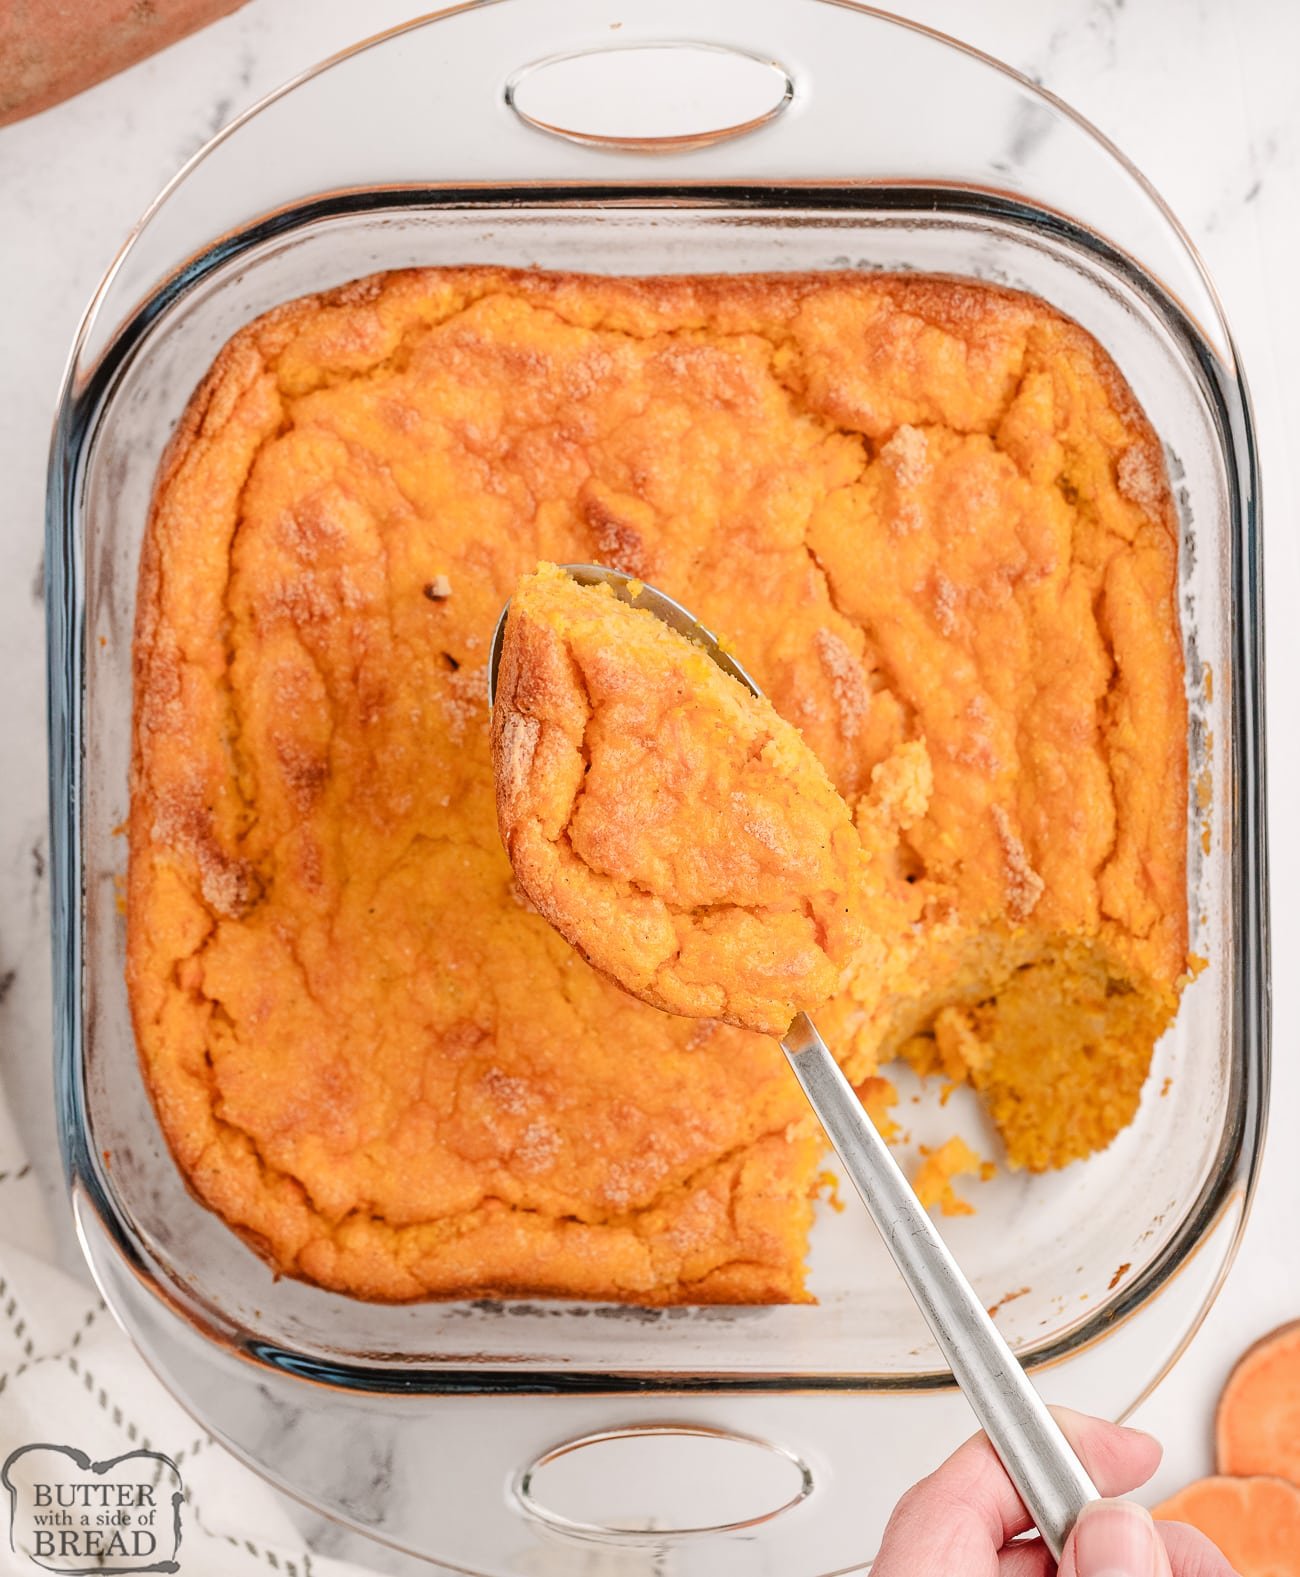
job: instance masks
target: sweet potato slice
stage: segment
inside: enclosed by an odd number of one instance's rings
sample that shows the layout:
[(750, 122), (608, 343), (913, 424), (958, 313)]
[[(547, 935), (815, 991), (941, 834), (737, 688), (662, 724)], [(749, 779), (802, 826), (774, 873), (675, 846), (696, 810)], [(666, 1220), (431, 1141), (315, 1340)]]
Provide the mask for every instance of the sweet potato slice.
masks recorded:
[(1300, 1577), (1300, 1489), (1280, 1478), (1264, 1476), (1242, 1477), (1211, 1476), (1194, 1482), (1153, 1510), (1155, 1519), (1187, 1523), (1207, 1535), (1242, 1577)]
[(1270, 1333), (1249, 1349), (1237, 1363), (1220, 1397), (1216, 1419), (1216, 1453), (1218, 1470), (1222, 1475), (1276, 1475), (1300, 1487), (1300, 1322), (1292, 1322)]
[(0, 126), (37, 112), (87, 88), (238, 8), (245, 0), (78, 0), (73, 4), (33, 3), (29, 0), (0, 0)]

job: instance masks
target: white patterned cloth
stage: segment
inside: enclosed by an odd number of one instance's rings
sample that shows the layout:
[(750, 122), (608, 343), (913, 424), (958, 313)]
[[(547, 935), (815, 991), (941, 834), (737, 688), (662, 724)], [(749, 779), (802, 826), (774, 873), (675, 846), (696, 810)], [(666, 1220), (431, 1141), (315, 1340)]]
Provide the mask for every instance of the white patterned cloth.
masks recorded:
[[(140, 1449), (161, 1452), (175, 1463), (184, 1485), (178, 1558), (180, 1577), (361, 1577), (362, 1568), (310, 1552), (285, 1499), (225, 1451), (162, 1387), (92, 1289), (51, 1263), (55, 1242), (41, 1191), (4, 1101), (0, 1098), (0, 1463), (21, 1447), (46, 1442), (69, 1446), (98, 1463)], [(17, 1550), (9, 1542), (13, 1496), (0, 1494), (0, 1571), (31, 1577), (43, 1568), (29, 1558), (31, 1532), (19, 1521)], [(391, 1572), (409, 1564), (372, 1545), (378, 1567)]]

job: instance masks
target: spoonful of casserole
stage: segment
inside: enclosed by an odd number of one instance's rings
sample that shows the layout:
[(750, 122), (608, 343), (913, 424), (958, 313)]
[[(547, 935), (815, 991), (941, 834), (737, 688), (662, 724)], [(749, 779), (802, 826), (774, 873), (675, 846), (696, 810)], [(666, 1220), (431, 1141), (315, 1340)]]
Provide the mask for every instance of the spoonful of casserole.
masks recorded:
[(494, 632), (488, 667), (499, 826), (519, 885), (541, 914), (599, 970), (633, 995), (672, 1013), (720, 1019), (775, 1035), (960, 1384), (1055, 1558), (1095, 1487), (913, 1192), (808, 1015), (836, 993), (846, 971), (880, 955), (889, 942), (870, 931), (872, 866), (845, 803), (798, 732), (781, 719), (739, 663), (679, 603), (639, 581), (600, 566), (544, 566), (521, 582)]
[(868, 861), (846, 805), (797, 731), (699, 645), (668, 626), (647, 607), (617, 598), (610, 579), (585, 586), (552, 565), (523, 580), (512, 600), (495, 680), (492, 734), (500, 830), (521, 888), (546, 919), (597, 968), (635, 996), (671, 1013), (722, 1020), (780, 1037), (798, 1012), (814, 1010), (832, 996), (867, 935), (862, 913)]

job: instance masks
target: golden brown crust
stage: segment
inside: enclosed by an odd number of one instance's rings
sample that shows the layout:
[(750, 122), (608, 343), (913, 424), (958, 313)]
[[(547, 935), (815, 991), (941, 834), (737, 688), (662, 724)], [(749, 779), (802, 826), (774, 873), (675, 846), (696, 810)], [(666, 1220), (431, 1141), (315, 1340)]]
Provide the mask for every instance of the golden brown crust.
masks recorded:
[[(1185, 964), (1186, 727), (1176, 609), (1176, 532), (1157, 442), (1109, 360), (1083, 332), (1031, 298), (955, 281), (835, 275), (633, 281), (456, 268), (392, 274), (281, 307), (235, 336), (193, 402), (161, 473), (140, 567), (127, 966), (141, 1060), (168, 1140), (196, 1191), (285, 1272), (374, 1299), (517, 1291), (655, 1302), (797, 1298), (818, 1147), (779, 1054), (762, 1036), (668, 1018), (617, 993), (572, 955), (515, 888), (497, 834), (482, 678), (488, 632), (517, 579), (539, 560), (614, 559), (675, 593), (729, 640), (825, 766), (889, 877), (905, 923), (825, 1012), (856, 1082), (901, 1048), (923, 1057), (940, 1008), (957, 1007), (977, 1037), (1032, 1017), (1012, 986), (1022, 965), (1068, 954), (1063, 1001), (1077, 975), (1097, 984), (1113, 1073), (1073, 1126), (1028, 1056), (1004, 1058), (991, 1099), (1020, 1163), (1054, 1165), (1105, 1142), (1126, 1117)], [(1114, 984), (1144, 1007), (1136, 1026), (1113, 1015)]]
[(491, 720), (499, 826), (520, 886), (543, 915), (596, 967), (633, 995), (663, 1010), (781, 1036), (799, 1012), (813, 1012), (835, 994), (866, 940), (870, 897), (866, 856), (847, 807), (795, 730), (701, 651), (649, 613), (616, 599), (607, 587), (583, 588), (551, 564), (521, 582), (511, 599)]

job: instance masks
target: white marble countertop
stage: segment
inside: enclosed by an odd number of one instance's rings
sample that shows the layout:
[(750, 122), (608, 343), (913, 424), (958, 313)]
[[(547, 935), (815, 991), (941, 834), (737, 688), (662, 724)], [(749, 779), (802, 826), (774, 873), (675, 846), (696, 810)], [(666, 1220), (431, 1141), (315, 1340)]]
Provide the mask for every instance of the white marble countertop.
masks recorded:
[[(1274, 1132), (1251, 1225), (1236, 1267), (1200, 1335), (1135, 1420), (1167, 1443), (1157, 1491), (1209, 1470), (1212, 1401), (1232, 1360), (1255, 1336), (1300, 1313), (1300, 1264), (1294, 1248), (1300, 1209), (1300, 1151), (1284, 1129), (1286, 1115), (1300, 1109), (1300, 899), (1300, 827), (1290, 801), (1300, 771), (1300, 733), (1289, 683), (1300, 673), (1299, 473), (1292, 459), (1300, 409), (1290, 360), (1300, 357), (1300, 294), (1293, 279), (1300, 246), (1300, 100), (1292, 78), (1300, 50), (1300, 11), (1288, 0), (1053, 0), (1031, 7), (1018, 0), (899, 0), (903, 13), (962, 37), (1040, 79), (1095, 122), (1145, 171), (1184, 222), (1219, 286), (1254, 391), (1265, 480), (1275, 1020)], [(256, 0), (234, 16), (70, 102), (0, 133), (0, 298), (5, 302), (5, 355), (0, 370), (0, 472), (7, 501), (0, 530), (0, 672), (5, 673), (0, 784), (0, 1078), (56, 1212), (62, 1215), (51, 1100), (43, 622), (41, 575), (45, 458), (50, 419), (65, 354), (88, 296), (134, 219), (177, 167), (238, 110), (280, 81), (358, 37), (415, 14), (409, 0)], [(78, 1264), (76, 1245), (66, 1231), (64, 1261)], [(383, 1568), (389, 1558), (376, 1549), (364, 1556)]]

